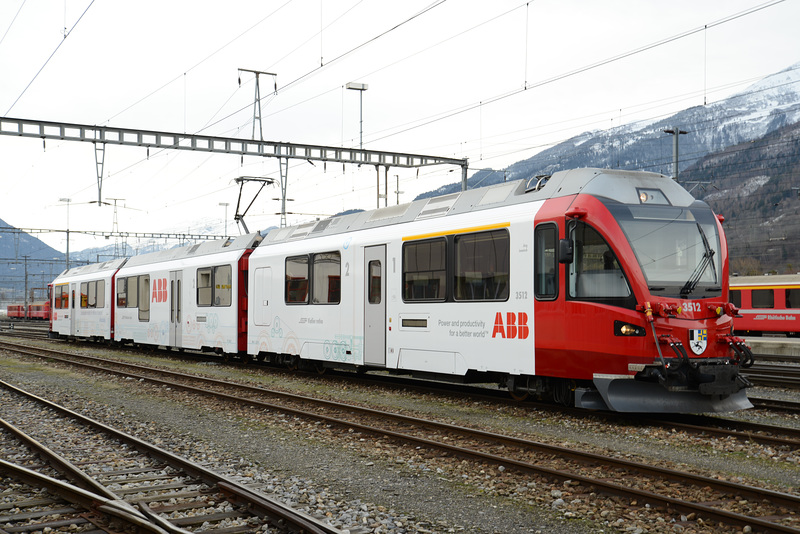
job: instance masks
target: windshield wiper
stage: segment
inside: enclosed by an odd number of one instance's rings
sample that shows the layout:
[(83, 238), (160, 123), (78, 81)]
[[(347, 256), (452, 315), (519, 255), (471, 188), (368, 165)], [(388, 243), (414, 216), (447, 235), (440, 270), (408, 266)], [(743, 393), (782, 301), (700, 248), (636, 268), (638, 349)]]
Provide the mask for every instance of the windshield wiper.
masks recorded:
[(711, 265), (714, 282), (717, 280), (716, 269), (712, 260), (715, 252), (710, 246), (706, 236), (699, 222), (697, 223), (697, 227), (701, 236), (705, 251), (703, 255), (703, 259), (697, 266), (689, 279), (680, 290), (680, 295), (685, 296), (693, 292), (707, 268)]

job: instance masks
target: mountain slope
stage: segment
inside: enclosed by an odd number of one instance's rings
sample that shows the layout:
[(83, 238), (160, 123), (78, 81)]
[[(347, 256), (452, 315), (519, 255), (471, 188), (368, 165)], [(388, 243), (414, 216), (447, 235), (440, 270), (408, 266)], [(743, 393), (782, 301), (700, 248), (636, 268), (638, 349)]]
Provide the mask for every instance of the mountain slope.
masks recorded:
[[(665, 119), (646, 123), (635, 123), (608, 130), (588, 132), (572, 138), (527, 159), (511, 165), (504, 172), (480, 171), (469, 178), (469, 186), (490, 185), (505, 180), (527, 179), (540, 174), (551, 174), (559, 170), (584, 167), (617, 168), (647, 170), (672, 175), (672, 151), (673, 137), (663, 131), (676, 127), (689, 133), (679, 138), (679, 170), (684, 170), (709, 153), (718, 152), (730, 146), (760, 138), (783, 127), (800, 122), (800, 62), (782, 71), (766, 77), (738, 94), (719, 102), (687, 109)], [(461, 183), (455, 183), (417, 197), (422, 198), (459, 191)]]

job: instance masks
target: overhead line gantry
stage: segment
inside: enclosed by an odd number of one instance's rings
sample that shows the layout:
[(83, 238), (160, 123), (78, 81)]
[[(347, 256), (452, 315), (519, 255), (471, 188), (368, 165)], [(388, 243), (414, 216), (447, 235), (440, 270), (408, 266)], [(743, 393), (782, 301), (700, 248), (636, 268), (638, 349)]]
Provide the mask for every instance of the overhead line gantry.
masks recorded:
[(98, 189), (98, 201), (101, 201), (104, 149), (106, 144), (152, 148), (167, 150), (180, 150), (262, 157), (273, 157), (279, 159), (282, 198), (281, 226), (286, 226), (285, 200), (289, 159), (361, 165), (372, 165), (376, 167), (378, 191), (378, 208), (381, 196), (386, 199), (388, 194), (380, 195), (380, 168), (385, 167), (385, 183), (388, 184), (388, 171), (389, 167), (414, 168), (437, 165), (452, 165), (461, 167), (462, 190), (466, 190), (468, 162), (467, 158), (461, 159), (363, 149), (231, 138), (194, 134), (162, 132), (157, 131), (2, 117), (0, 121), (0, 135), (34, 138), (88, 142), (95, 143)]

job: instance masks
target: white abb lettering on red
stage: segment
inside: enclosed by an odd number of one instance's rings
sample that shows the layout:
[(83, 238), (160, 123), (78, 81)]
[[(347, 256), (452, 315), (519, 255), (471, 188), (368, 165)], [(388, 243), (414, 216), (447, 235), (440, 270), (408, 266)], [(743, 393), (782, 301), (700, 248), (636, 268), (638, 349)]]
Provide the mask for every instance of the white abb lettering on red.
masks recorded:
[(499, 337), (510, 339), (527, 339), (529, 335), (528, 316), (526, 312), (517, 312), (519, 313), (509, 312), (505, 313), (505, 324), (502, 312), (497, 312), (492, 333), (492, 338)]

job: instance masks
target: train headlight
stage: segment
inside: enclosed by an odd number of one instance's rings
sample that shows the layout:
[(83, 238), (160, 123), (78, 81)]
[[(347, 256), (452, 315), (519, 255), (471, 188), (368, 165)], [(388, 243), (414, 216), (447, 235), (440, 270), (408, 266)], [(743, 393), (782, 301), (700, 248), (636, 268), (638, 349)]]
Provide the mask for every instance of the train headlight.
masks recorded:
[(638, 196), (641, 204), (671, 205), (666, 196), (660, 189), (642, 188), (637, 188)]
[(634, 337), (638, 337), (645, 336), (646, 330), (642, 327), (634, 325), (620, 321), (614, 321), (614, 336)]

